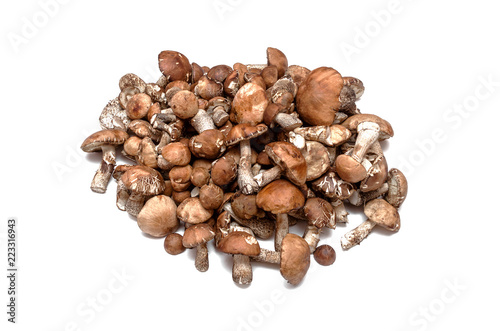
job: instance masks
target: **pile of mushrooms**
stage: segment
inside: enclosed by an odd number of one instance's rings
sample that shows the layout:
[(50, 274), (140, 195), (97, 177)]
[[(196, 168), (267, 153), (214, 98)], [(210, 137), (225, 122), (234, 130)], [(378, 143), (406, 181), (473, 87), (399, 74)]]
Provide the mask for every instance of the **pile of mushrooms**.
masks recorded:
[[(346, 223), (348, 214), (344, 204), (363, 206), (367, 220), (341, 237), (341, 247), (346, 250), (364, 241), (375, 225), (396, 233), (400, 227), (398, 208), (406, 198), (407, 182), (401, 171), (388, 168), (380, 142), (394, 136), (390, 123), (374, 114), (362, 114), (355, 104), (364, 93), (364, 86), (360, 79), (344, 76), (330, 66), (311, 70), (298, 65), (288, 65), (287, 57), (278, 49), (267, 48), (267, 65), (217, 65), (211, 68), (190, 62), (186, 56), (176, 51), (163, 51), (157, 56), (161, 75), (156, 83), (147, 83), (134, 74), (126, 74), (119, 81), (120, 94), (105, 106), (99, 118), (101, 130), (88, 137), (80, 147), (86, 152), (102, 152), (102, 160), (91, 184), (92, 192), (105, 193), (112, 176), (117, 183), (116, 206), (136, 218), (139, 228), (151, 237), (165, 237), (164, 248), (171, 255), (181, 254), (187, 247), (196, 249), (195, 268), (203, 272), (209, 269), (208, 250), (213, 245), (219, 251), (233, 256), (233, 280), (239, 284), (250, 284), (252, 280), (252, 260), (280, 265), (281, 275), (294, 286), (302, 281), (309, 268), (311, 253), (320, 265), (331, 265), (335, 260), (335, 250), (329, 245), (317, 246), (324, 229), (335, 229), (337, 223)], [(274, 237), (274, 251), (260, 247), (259, 241)], [(306, 224), (302, 237), (289, 229), (301, 222)], [(116, 165), (118, 147), (129, 163)]]

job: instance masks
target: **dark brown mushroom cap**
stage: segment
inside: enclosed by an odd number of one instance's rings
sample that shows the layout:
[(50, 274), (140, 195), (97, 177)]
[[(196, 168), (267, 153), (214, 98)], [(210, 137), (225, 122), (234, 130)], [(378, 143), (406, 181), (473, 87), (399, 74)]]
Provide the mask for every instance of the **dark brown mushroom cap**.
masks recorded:
[(292, 285), (297, 285), (305, 277), (310, 265), (310, 248), (306, 241), (301, 237), (292, 233), (288, 233), (284, 238), (282, 242), (281, 255), (280, 271), (283, 277)]
[(189, 164), (191, 160), (191, 152), (189, 148), (184, 144), (180, 142), (173, 142), (163, 147), (161, 152), (162, 156), (170, 163), (175, 166), (183, 166)]
[(232, 182), (236, 178), (237, 174), (237, 164), (233, 158), (224, 156), (216, 160), (213, 164), (211, 170), (212, 181), (217, 185), (222, 186), (226, 185)]
[(326, 197), (331, 198), (336, 198), (342, 200), (348, 199), (352, 195), (355, 190), (352, 184), (343, 180), (333, 171), (328, 171), (327, 173), (312, 183), (312, 190), (318, 191)]
[(239, 124), (232, 127), (232, 128), (229, 132), (226, 137), (226, 145), (229, 146), (235, 145), (244, 140), (248, 140), (259, 136), (266, 132), (269, 128), (263, 124), (253, 125), (249, 123), (242, 123), (244, 124)]
[(219, 130), (215, 129), (209, 129), (204, 131), (200, 134), (191, 138), (189, 142), (189, 147), (193, 155), (198, 158), (215, 159), (221, 155), (225, 150), (225, 137)]
[(288, 67), (288, 62), (287, 58), (283, 52), (278, 49), (270, 47), (268, 47), (267, 50), (267, 64), (268, 66), (275, 65), (278, 70), (278, 78), (282, 77), (285, 73)]
[(163, 195), (157, 195), (148, 200), (137, 216), (137, 222), (141, 231), (154, 237), (163, 237), (170, 233), (174, 232), (178, 228), (179, 224), (176, 215), (176, 204), (170, 197)]
[(200, 188), (199, 198), (201, 203), (204, 208), (208, 210), (212, 209), (214, 210), (218, 209), (221, 205), (223, 201), (224, 195), (224, 191), (217, 185), (213, 183), (208, 184), (204, 185)]
[(276, 116), (280, 113), (286, 112), (286, 108), (283, 105), (275, 103), (270, 103), (266, 108), (263, 118), (264, 123), (269, 126), (273, 123)]
[(211, 68), (207, 73), (207, 77), (217, 82), (223, 83), (227, 77), (233, 70), (233, 68), (227, 65), (221, 64), (223, 65), (217, 65)]
[(270, 157), (274, 164), (278, 165), (285, 173), (288, 179), (293, 183), (297, 185), (305, 184), (307, 175), (307, 166), (305, 158), (296, 146), (288, 142), (279, 141), (277, 142), (273, 142), (266, 145), (265, 150), (269, 157)]
[(341, 178), (346, 181), (350, 183), (356, 183), (366, 178), (367, 172), (364, 166), (352, 157), (348, 155), (342, 154), (337, 157), (335, 161), (335, 167), (336, 171)]
[(264, 89), (260, 86), (254, 83), (247, 83), (240, 87), (233, 100), (232, 107), (234, 114), (236, 123), (249, 123), (256, 125), (261, 122), (263, 119), (264, 112), (269, 102)]
[(295, 209), (301, 208), (305, 202), (304, 196), (298, 188), (287, 180), (280, 179), (272, 182), (267, 185), (258, 192), (256, 199), (256, 203), (258, 207), (274, 214), (278, 214), (287, 213)]
[(396, 208), (399, 208), (406, 198), (408, 189), (408, 185), (407, 180), (403, 173), (399, 170), (394, 168), (389, 171), (387, 183), (388, 183), (389, 189), (385, 199), (392, 205)]
[(260, 252), (260, 246), (258, 242), (255, 237), (250, 234), (246, 232), (240, 231), (235, 231), (230, 233), (225, 237), (220, 240), (217, 248), (222, 252), (235, 255), (237, 254), (249, 256), (257, 256)]
[(336, 253), (334, 249), (329, 245), (320, 245), (322, 246), (317, 247), (313, 254), (315, 259), (317, 263), (321, 265), (326, 266), (330, 265), (334, 263), (336, 259)]
[(330, 203), (325, 200), (321, 198), (308, 198), (303, 208), (304, 209), (304, 213), (310, 225), (313, 225), (319, 228), (324, 227), (329, 224), (335, 224), (335, 212), (333, 207)]
[(326, 67), (321, 67), (312, 71), (306, 78), (299, 88), (296, 96), (297, 110), (302, 120), (311, 125), (331, 125), (335, 118), (335, 114), (340, 106), (339, 96), (344, 84), (342, 77), (339, 72), (332, 68)]
[(197, 224), (205, 222), (210, 219), (213, 214), (213, 210), (208, 210), (203, 207), (198, 197), (191, 197), (186, 199), (178, 206), (177, 211), (177, 216), (181, 221), (192, 224)]
[(249, 195), (243, 194), (240, 192), (236, 192), (232, 198), (231, 207), (234, 213), (237, 217), (241, 219), (248, 220), (255, 218), (261, 218), (265, 216), (264, 210), (259, 209), (256, 204), (256, 194)]
[(395, 232), (399, 231), (400, 227), (400, 217), (397, 209), (390, 204), (386, 201), (382, 199), (375, 199), (368, 202), (365, 206), (364, 211), (365, 215), (369, 218), (369, 220), (386, 229)]
[(115, 145), (120, 145), (124, 143), (129, 136), (125, 131), (117, 129), (106, 129), (94, 133), (85, 139), (80, 148), (85, 152), (96, 152), (101, 150), (102, 146)]
[(192, 248), (205, 243), (213, 239), (215, 234), (211, 226), (205, 223), (202, 223), (191, 226), (185, 230), (182, 241), (183, 246), (187, 248)]
[(173, 51), (162, 51), (158, 56), (159, 68), (162, 74), (170, 81), (183, 80), (181, 81), (190, 82), (191, 80), (192, 72), (192, 68), (190, 62), (184, 55), (179, 52)]
[(195, 94), (190, 91), (185, 90), (181, 90), (174, 94), (169, 103), (174, 113), (178, 118), (183, 119), (187, 119), (191, 118), (197, 114), (198, 110), (198, 100)]
[(342, 124), (345, 127), (351, 131), (356, 132), (359, 124), (365, 122), (372, 122), (378, 124), (380, 128), (379, 139), (380, 140), (388, 139), (394, 135), (393, 129), (389, 122), (388, 122), (376, 115), (370, 114), (357, 114), (347, 118)]
[(121, 178), (123, 183), (131, 192), (146, 196), (153, 195), (157, 195), (161, 193), (165, 190), (165, 182), (163, 178), (159, 172), (149, 167), (145, 166), (134, 166), (123, 174)]

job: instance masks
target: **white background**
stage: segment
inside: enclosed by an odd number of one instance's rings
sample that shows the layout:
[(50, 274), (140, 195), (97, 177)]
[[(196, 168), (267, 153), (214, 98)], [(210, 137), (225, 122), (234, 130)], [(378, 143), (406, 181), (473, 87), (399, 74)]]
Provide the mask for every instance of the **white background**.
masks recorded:
[[(251, 330), (415, 330), (498, 329), (499, 267), (498, 164), (496, 160), (500, 98), (500, 61), (498, 8), (490, 0), (462, 1), (261, 1), (239, 0), (201, 1), (67, 1), (44, 11), (43, 1), (3, 1), (1, 7), (1, 165), (1, 266), (6, 264), (6, 219), (18, 218), (18, 324), (6, 323), (7, 278), (0, 277), (1, 330)], [(391, 122), (396, 134), (385, 146), (389, 167), (401, 167), (409, 179), (409, 196), (400, 211), (403, 226), (398, 234), (390, 235), (377, 229), (359, 246), (345, 252), (340, 248), (339, 237), (363, 221), (360, 211), (351, 209), (350, 223), (322, 237), (322, 243), (329, 243), (337, 250), (337, 261), (331, 267), (321, 267), (312, 261), (310, 270), (300, 287), (287, 286), (276, 268), (254, 264), (254, 282), (246, 289), (232, 283), (230, 256), (222, 256), (210, 245), (210, 270), (201, 274), (194, 269), (194, 251), (171, 257), (163, 251), (163, 242), (142, 235), (135, 221), (114, 206), (115, 184), (112, 180), (105, 196), (90, 192), (89, 186), (100, 156), (88, 156), (78, 150), (83, 138), (99, 129), (98, 118), (104, 105), (118, 94), (118, 79), (130, 71), (152, 82), (158, 78), (157, 54), (164, 49), (177, 50), (201, 65), (265, 62), (267, 46), (279, 47), (288, 57), (290, 63), (308, 67), (331, 66), (343, 74), (362, 78), (367, 91), (357, 105), (364, 112), (377, 114)], [(89, 304), (97, 297), (95, 309)]]

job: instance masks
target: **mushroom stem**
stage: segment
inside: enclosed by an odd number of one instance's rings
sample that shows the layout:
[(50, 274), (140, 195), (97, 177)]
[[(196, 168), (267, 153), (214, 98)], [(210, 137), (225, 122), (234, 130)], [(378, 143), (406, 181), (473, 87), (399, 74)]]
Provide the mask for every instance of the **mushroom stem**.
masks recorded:
[(294, 129), (299, 127), (303, 124), (301, 120), (289, 114), (285, 113), (278, 113), (274, 119), (274, 121), (284, 129), (284, 130), (289, 131), (294, 130)]
[(207, 244), (203, 243), (196, 246), (195, 266), (198, 271), (203, 272), (207, 271), (209, 268), (208, 251)]
[(361, 122), (357, 127), (358, 135), (356, 139), (355, 145), (351, 155), (357, 162), (361, 163), (366, 153), (373, 143), (377, 140), (379, 136), (380, 128), (378, 124), (373, 122)]
[(247, 64), (246, 66), (248, 70), (252, 69), (256, 69), (261, 70), (267, 67), (267, 64)]
[(240, 141), (240, 157), (238, 171), (238, 180), (237, 178), (238, 185), (243, 194), (248, 195), (258, 191), (259, 187), (253, 178), (252, 174), (251, 165), (251, 148), (250, 141), (246, 140)]
[(374, 227), (375, 227), (376, 223), (368, 219), (364, 222), (354, 229), (346, 233), (341, 239), (341, 245), (344, 250), (350, 249), (352, 247), (361, 243), (371, 232)]
[(229, 116), (227, 112), (225, 111), (223, 107), (219, 106), (217, 107), (215, 107), (212, 114), (212, 119), (214, 123), (217, 127), (219, 127), (223, 125), (229, 120)]
[(355, 206), (361, 206), (367, 202), (382, 196), (388, 192), (389, 188), (388, 184), (384, 183), (381, 187), (375, 190), (367, 192), (362, 192), (359, 189), (354, 191), (352, 195), (348, 198), (349, 203), (350, 203)]
[(160, 141), (156, 147), (156, 152), (159, 154), (161, 154), (162, 149), (171, 142), (171, 136), (166, 132), (162, 132), (161, 138)]
[(239, 224), (252, 230), (255, 235), (256, 236), (262, 239), (267, 239), (271, 237), (274, 231), (275, 226), (273, 221), (266, 219), (254, 219), (246, 220), (242, 219), (235, 215), (229, 202), (223, 206), (223, 210), (224, 210)]
[(280, 253), (276, 251), (272, 251), (261, 247), (260, 252), (258, 256), (252, 257), (253, 260), (259, 262), (263, 262), (275, 264), (280, 264), (281, 260)]
[(281, 176), (282, 170), (279, 166), (275, 166), (272, 168), (261, 172), (255, 176), (253, 178), (259, 187), (263, 187), (273, 181), (277, 179)]
[(126, 205), (129, 198), (129, 194), (127, 189), (121, 179), (119, 179), (117, 183), (117, 184), (116, 205), (119, 210), (125, 211), (126, 209)]
[(337, 224), (338, 223), (348, 223), (348, 221), (347, 217), (349, 214), (346, 210), (343, 201), (339, 199), (332, 199), (331, 203), (335, 211), (335, 216)]
[(144, 204), (144, 200), (145, 200), (143, 195), (135, 193), (132, 193), (127, 201), (125, 208), (128, 213), (132, 216), (137, 217), (137, 216), (141, 210)]
[(276, 216), (276, 220), (275, 241), (275, 250), (278, 252), (282, 251), (281, 250), (282, 242), (284, 237), (288, 234), (289, 230), (288, 215), (286, 214), (277, 214)]
[(91, 191), (98, 193), (105, 193), (110, 179), (114, 169), (116, 156), (116, 151), (114, 145), (106, 145), (101, 147), (103, 155), (102, 160), (98, 169), (92, 181), (91, 186)]
[(250, 257), (245, 255), (239, 254), (235, 254), (237, 255), (233, 255), (233, 266), (232, 273), (233, 281), (241, 285), (246, 285), (251, 284), (253, 276), (251, 263), (250, 262)]
[(210, 116), (205, 110), (201, 109), (199, 109), (197, 114), (191, 119), (191, 124), (194, 129), (200, 134), (205, 131), (211, 129), (216, 129), (214, 122)]
[(317, 227), (317, 226), (312, 225), (308, 225), (304, 233), (303, 237), (309, 246), (311, 255), (315, 251), (320, 240), (320, 238), (319, 237), (322, 229)]

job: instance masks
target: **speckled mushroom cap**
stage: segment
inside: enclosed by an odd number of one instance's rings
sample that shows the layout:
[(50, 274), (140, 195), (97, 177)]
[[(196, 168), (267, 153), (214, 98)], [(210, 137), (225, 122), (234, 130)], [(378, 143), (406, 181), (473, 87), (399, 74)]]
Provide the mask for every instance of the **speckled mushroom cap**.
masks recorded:
[(229, 254), (237, 254), (249, 256), (257, 256), (260, 252), (260, 246), (258, 242), (255, 237), (250, 234), (246, 232), (240, 231), (235, 231), (230, 233), (225, 237), (220, 240), (217, 248), (222, 252)]
[(272, 182), (267, 185), (259, 191), (256, 198), (256, 202), (258, 207), (274, 214), (278, 214), (287, 213), (295, 209), (301, 208), (305, 202), (304, 196), (298, 188), (287, 180), (280, 179)]
[(307, 199), (303, 209), (305, 215), (308, 220), (309, 224), (313, 225), (319, 228), (329, 225), (330, 228), (335, 228), (335, 212), (333, 207), (330, 203), (323, 199), (315, 197)]
[(293, 183), (300, 186), (306, 182), (307, 172), (307, 166), (305, 158), (296, 146), (288, 142), (279, 141), (277, 142), (273, 142), (266, 145), (265, 150), (268, 155), (274, 164), (278, 165), (285, 173), (288, 179)]
[(407, 180), (403, 173), (399, 169), (394, 168), (389, 171), (388, 176), (387, 183), (388, 181), (389, 190), (385, 199), (392, 205), (396, 208), (399, 208), (406, 198), (408, 189), (408, 185)]
[(213, 210), (209, 210), (205, 209), (201, 203), (200, 199), (197, 197), (191, 197), (186, 199), (178, 206), (177, 211), (177, 215), (178, 219), (184, 222), (192, 224), (197, 224), (205, 222), (210, 219), (213, 214)]
[(157, 195), (161, 193), (165, 190), (165, 182), (163, 178), (159, 172), (149, 167), (145, 166), (135, 166), (125, 172), (121, 177), (123, 184), (133, 193), (147, 196), (152, 195)]
[(131, 119), (127, 115), (126, 110), (121, 108), (118, 97), (109, 101), (103, 109), (99, 118), (100, 125), (102, 129), (113, 129), (121, 127), (127, 128), (130, 123)]
[(393, 129), (389, 122), (388, 122), (376, 115), (370, 114), (357, 114), (347, 118), (342, 124), (345, 127), (354, 132), (357, 131), (358, 124), (365, 122), (372, 122), (378, 124), (380, 128), (379, 139), (380, 140), (388, 139), (394, 135)]
[(344, 85), (349, 87), (355, 92), (356, 100), (362, 98), (360, 97), (364, 94), (365, 88), (363, 82), (359, 79), (354, 77), (346, 76), (343, 77)]
[(310, 265), (310, 248), (306, 241), (301, 237), (292, 233), (288, 233), (284, 238), (282, 242), (281, 255), (280, 271), (283, 277), (292, 285), (297, 285), (305, 277)]
[(182, 241), (183, 246), (187, 248), (192, 248), (205, 243), (213, 239), (215, 235), (215, 233), (211, 226), (205, 223), (202, 223), (191, 226), (185, 230)]
[(373, 222), (382, 227), (388, 230), (395, 232), (399, 231), (400, 227), (400, 217), (397, 209), (390, 204), (386, 201), (382, 199), (375, 199), (370, 201), (365, 205), (364, 212), (367, 217)]
[(140, 93), (144, 93), (146, 89), (146, 83), (140, 77), (135, 74), (131, 73), (128, 73), (121, 77), (119, 81), (119, 87), (122, 92), (125, 89), (130, 87), (138, 89)]
[(85, 152), (96, 152), (101, 150), (102, 146), (111, 145), (122, 145), (129, 136), (125, 131), (116, 129), (106, 129), (94, 133), (85, 139), (80, 148)]
[(226, 137), (226, 145), (229, 146), (235, 145), (244, 140), (248, 140), (259, 136), (266, 132), (269, 128), (263, 124), (253, 125), (249, 123), (242, 123), (244, 124), (239, 124), (232, 127), (232, 128), (229, 132)]

